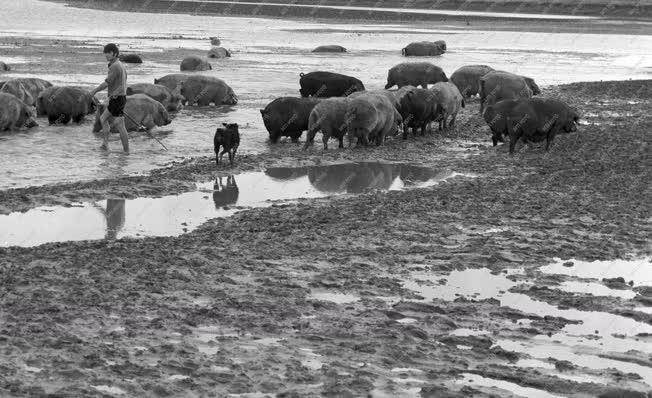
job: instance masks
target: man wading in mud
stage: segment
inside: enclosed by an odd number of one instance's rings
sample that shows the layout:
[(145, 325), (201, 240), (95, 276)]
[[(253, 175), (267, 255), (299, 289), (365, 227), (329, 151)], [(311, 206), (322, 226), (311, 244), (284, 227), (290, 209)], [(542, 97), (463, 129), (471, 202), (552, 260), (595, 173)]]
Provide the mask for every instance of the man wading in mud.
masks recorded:
[(103, 139), (104, 141), (101, 148), (107, 150), (110, 131), (110, 125), (116, 128), (120, 134), (124, 151), (128, 154), (129, 150), (128, 136), (124, 121), (124, 108), (126, 103), (127, 73), (125, 68), (118, 58), (119, 54), (119, 50), (116, 44), (110, 43), (104, 47), (103, 53), (109, 62), (107, 79), (90, 93), (93, 97), (99, 92), (107, 88), (109, 100), (108, 105), (105, 109), (100, 118), (102, 129)]

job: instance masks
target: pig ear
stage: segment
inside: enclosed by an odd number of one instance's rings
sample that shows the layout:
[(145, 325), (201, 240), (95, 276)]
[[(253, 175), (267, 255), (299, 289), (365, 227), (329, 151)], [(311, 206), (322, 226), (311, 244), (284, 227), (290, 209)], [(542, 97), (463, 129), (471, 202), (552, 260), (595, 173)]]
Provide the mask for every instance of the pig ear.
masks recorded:
[(230, 125), (227, 123), (222, 123), (224, 127), (228, 127)]

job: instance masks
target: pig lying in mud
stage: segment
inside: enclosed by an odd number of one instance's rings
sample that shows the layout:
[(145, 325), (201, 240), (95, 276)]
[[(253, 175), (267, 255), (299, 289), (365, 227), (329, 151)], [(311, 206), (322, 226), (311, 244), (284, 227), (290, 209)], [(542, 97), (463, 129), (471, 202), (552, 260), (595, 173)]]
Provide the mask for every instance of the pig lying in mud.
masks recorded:
[(441, 55), (446, 52), (446, 44), (443, 40), (439, 40), (434, 42), (423, 41), (419, 42), (413, 42), (407, 45), (401, 52), (403, 56), (436, 56)]
[(171, 112), (180, 110), (183, 106), (182, 104), (184, 100), (180, 93), (180, 88), (177, 87), (176, 92), (174, 92), (164, 85), (145, 83), (139, 83), (128, 86), (126, 93), (128, 96), (136, 94), (145, 94), (159, 102), (165, 107), (167, 111)]
[(35, 113), (34, 108), (27, 105), (12, 94), (0, 93), (0, 131), (14, 130), (18, 130), (24, 127), (29, 128), (38, 126), (35, 120)]
[(10, 94), (14, 96), (24, 103), (29, 106), (34, 106), (35, 102), (35, 98), (33, 98), (31, 94), (23, 85), (20, 81), (16, 80), (10, 80), (5, 82), (0, 90), (0, 93)]
[(333, 52), (338, 53), (347, 52), (346, 48), (343, 47), (338, 45), (321, 45), (323, 46), (319, 46), (312, 50), (312, 52), (316, 53), (321, 52)]
[(215, 106), (224, 105), (237, 105), (238, 99), (232, 88), (222, 80), (216, 77), (200, 75), (191, 75), (179, 84), (180, 88), (180, 95), (185, 99), (185, 104), (190, 105), (207, 106), (213, 103)]
[(143, 62), (142, 57), (136, 54), (120, 54), (119, 56), (119, 60), (124, 63), (142, 64)]
[(386, 96), (378, 94), (369, 93), (351, 99), (348, 103), (345, 118), (347, 122), (347, 131), (349, 146), (351, 146), (354, 138), (357, 138), (357, 142), (367, 146), (370, 142), (374, 142), (378, 145), (383, 145), (386, 136), (393, 135), (397, 132), (398, 127), (402, 122), (402, 118), (396, 109)]
[(66, 124), (71, 120), (76, 123), (80, 123), (86, 115), (91, 114), (96, 111), (96, 107), (94, 99), (88, 91), (77, 87), (63, 86), (65, 87), (50, 87), (43, 91), (38, 97), (36, 106), (37, 114), (47, 116), (50, 125), (58, 123)]
[(416, 87), (420, 86), (426, 88), (431, 84), (448, 81), (447, 76), (441, 68), (428, 62), (418, 62), (416, 63), (402, 63), (394, 66), (388, 71), (387, 82), (384, 89), (388, 89), (396, 85), (400, 88), (407, 85), (411, 85)]
[(304, 149), (307, 149), (313, 142), (315, 136), (318, 131), (322, 131), (322, 138), (324, 146), (324, 150), (328, 149), (328, 140), (332, 137), (339, 139), (339, 148), (344, 148), (343, 140), (347, 130), (346, 115), (347, 105), (351, 98), (343, 98), (337, 97), (323, 100), (316, 105), (309, 116), (308, 131)]
[(546, 145), (545, 149), (547, 152), (556, 135), (560, 133), (568, 133), (577, 131), (577, 125), (579, 121), (579, 116), (577, 112), (561, 101), (555, 99), (545, 98), (533, 98), (517, 101), (514, 105), (506, 114), (506, 125), (510, 140), (509, 152), (513, 155), (516, 142), (521, 139), (525, 142), (538, 142), (546, 140)]
[(280, 137), (285, 136), (290, 137), (292, 141), (297, 143), (303, 131), (307, 130), (309, 126), (309, 117), (313, 109), (322, 99), (314, 98), (280, 97), (269, 103), (265, 108), (260, 110), (265, 127), (269, 134), (270, 143), (277, 143)]
[(231, 53), (226, 49), (222, 47), (212, 47), (207, 54), (208, 58), (224, 58), (231, 57)]
[(304, 74), (300, 72), (300, 93), (302, 97), (314, 96), (315, 97), (339, 97), (346, 96), (354, 92), (366, 90), (363, 84), (358, 78), (331, 72), (317, 71)]
[(207, 59), (202, 57), (196, 56), (188, 56), (181, 61), (180, 68), (181, 71), (201, 71), (212, 70), (212, 67)]
[(165, 86), (173, 92), (180, 89), (181, 83), (185, 82), (193, 74), (183, 74), (178, 73), (174, 74), (169, 74), (162, 77), (158, 79), (154, 79), (154, 84), (161, 85)]
[(26, 103), (29, 105), (36, 106), (36, 101), (41, 92), (45, 91), (44, 90), (53, 86), (49, 81), (43, 79), (37, 78), (18, 78), (9, 80), (22, 84), (22, 89), (26, 91), (32, 99), (32, 103)]
[[(136, 131), (143, 128), (149, 130), (157, 126), (169, 125), (171, 121), (168, 113), (161, 103), (144, 94), (135, 94), (128, 96), (124, 110), (124, 120), (127, 131)], [(102, 130), (100, 117), (105, 108), (105, 105), (99, 105), (96, 114), (95, 123), (93, 129), (94, 134)], [(117, 131), (111, 126), (111, 133), (117, 133)]]

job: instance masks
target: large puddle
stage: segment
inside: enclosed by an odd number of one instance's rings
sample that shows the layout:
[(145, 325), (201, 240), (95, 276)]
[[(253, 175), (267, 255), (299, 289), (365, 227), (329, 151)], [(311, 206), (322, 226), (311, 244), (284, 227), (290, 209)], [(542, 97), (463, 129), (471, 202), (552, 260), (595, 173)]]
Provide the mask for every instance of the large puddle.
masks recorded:
[(253, 172), (218, 178), (214, 181), (197, 184), (197, 191), (158, 198), (144, 198), (130, 199), (110, 198), (97, 202), (76, 204), (72, 207), (39, 207), (23, 213), (17, 212), (0, 216), (0, 246), (32, 246), (50, 242), (72, 241), (154, 236), (176, 236), (194, 229), (211, 218), (230, 216), (240, 209), (270, 206), (275, 203), (305, 198), (315, 198), (341, 194), (356, 194), (371, 190), (397, 190), (430, 186), (445, 180), (459, 176), (473, 177), (473, 175), (456, 173), (449, 170), (437, 170), (413, 165), (372, 162), (353, 163), (293, 168), (270, 168), (263, 172)]
[[(480, 300), (490, 298), (498, 299), (501, 306), (513, 308), (529, 314), (558, 317), (581, 322), (567, 324), (560, 332), (550, 336), (540, 335), (527, 341), (500, 340), (495, 344), (505, 349), (528, 354), (536, 364), (551, 357), (560, 360), (568, 360), (579, 366), (597, 370), (614, 368), (626, 373), (638, 373), (643, 381), (652, 387), (652, 372), (643, 365), (604, 357), (616, 353), (637, 352), (644, 356), (652, 354), (652, 344), (642, 336), (652, 334), (652, 326), (632, 319), (604, 312), (572, 309), (561, 309), (545, 302), (536, 300), (525, 294), (510, 292), (518, 283), (509, 279), (506, 274), (495, 275), (487, 268), (453, 271), (447, 275), (424, 272), (413, 273), (410, 279), (403, 281), (404, 287), (419, 294), (425, 302), (435, 299), (452, 301), (459, 297)], [(619, 260), (588, 263), (574, 261), (576, 268), (565, 266), (559, 262), (540, 268), (547, 273), (570, 274), (585, 278), (595, 278), (624, 276), (642, 284), (646, 283), (649, 270), (649, 258), (630, 261)], [(597, 296), (613, 296), (628, 299), (633, 297), (633, 292), (611, 289), (596, 282), (568, 281), (557, 287), (566, 291), (593, 294)], [(474, 382), (466, 379), (463, 383), (498, 387), (502, 382), (484, 380), (478, 384), (479, 377), (473, 376)], [(484, 334), (482, 330), (461, 330), (453, 331), (457, 335), (471, 335)], [(515, 392), (510, 386), (502, 385), (500, 387)], [(592, 376), (586, 375), (579, 378), (587, 380)], [(522, 282), (527, 285), (532, 284), (531, 280)]]

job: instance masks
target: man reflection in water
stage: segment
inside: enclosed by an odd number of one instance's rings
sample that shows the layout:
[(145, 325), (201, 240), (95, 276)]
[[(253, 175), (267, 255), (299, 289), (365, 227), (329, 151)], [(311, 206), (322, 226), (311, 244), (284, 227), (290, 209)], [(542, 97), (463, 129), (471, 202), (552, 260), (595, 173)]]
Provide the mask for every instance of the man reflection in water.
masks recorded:
[(106, 210), (100, 208), (99, 210), (103, 213), (106, 219), (107, 227), (105, 239), (110, 240), (115, 240), (119, 231), (123, 228), (125, 221), (125, 199), (108, 199), (107, 201)]

